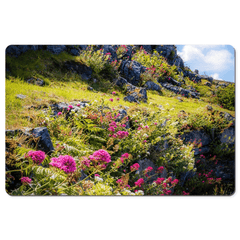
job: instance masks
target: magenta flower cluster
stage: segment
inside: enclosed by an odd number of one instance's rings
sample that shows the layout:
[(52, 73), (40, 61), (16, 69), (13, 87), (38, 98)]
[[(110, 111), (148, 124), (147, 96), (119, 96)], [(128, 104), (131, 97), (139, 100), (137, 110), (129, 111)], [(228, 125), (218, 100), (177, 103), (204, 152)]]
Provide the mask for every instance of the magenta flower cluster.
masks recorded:
[(156, 172), (158, 173), (162, 173), (164, 169), (163, 165), (162, 167), (161, 165), (157, 170)]
[(101, 149), (97, 151), (96, 151), (91, 155), (89, 157), (90, 160), (95, 161), (107, 163), (111, 162), (111, 157), (107, 151), (102, 149)]
[(34, 163), (39, 164), (41, 164), (44, 160), (46, 156), (44, 152), (39, 150), (40, 151), (29, 151), (26, 155), (26, 157), (31, 157)]
[(108, 130), (114, 133), (115, 132), (115, 128), (117, 128), (117, 125), (115, 121), (112, 121), (109, 125), (109, 126)]
[(128, 137), (129, 133), (126, 131), (119, 131), (116, 133), (119, 139), (122, 139)]
[[(99, 166), (104, 169), (106, 168), (108, 163), (111, 162), (111, 157), (107, 151), (102, 149), (96, 151), (91, 155), (87, 158), (88, 157), (83, 157), (82, 164), (88, 167), (92, 166), (90, 164), (92, 163), (94, 167)], [(81, 167), (84, 171), (85, 169), (85, 168), (81, 166), (78, 167)]]
[(154, 169), (150, 166), (148, 167), (144, 170), (144, 174), (148, 174), (147, 173), (152, 171)]
[(158, 185), (159, 185), (166, 179), (162, 178), (157, 178), (156, 182), (155, 180), (154, 182)]
[(123, 164), (124, 162), (125, 161), (123, 160), (128, 159), (129, 155), (128, 153), (123, 153), (125, 154), (121, 155), (120, 159)]
[(144, 184), (144, 182), (143, 178), (138, 179), (135, 183), (135, 186), (137, 186), (141, 187), (142, 184)]
[(137, 163), (133, 164), (131, 167), (130, 165), (130, 170), (133, 171), (137, 171), (140, 167), (141, 166)]
[(22, 184), (27, 185), (25, 184), (30, 184), (32, 180), (33, 179), (31, 179), (27, 177), (23, 177), (19, 180), (21, 180)]
[(62, 170), (67, 173), (70, 173), (75, 171), (76, 169), (76, 163), (73, 157), (72, 157), (68, 155), (63, 156), (61, 155), (57, 158), (51, 158), (51, 162), (49, 164), (54, 167), (56, 167)]

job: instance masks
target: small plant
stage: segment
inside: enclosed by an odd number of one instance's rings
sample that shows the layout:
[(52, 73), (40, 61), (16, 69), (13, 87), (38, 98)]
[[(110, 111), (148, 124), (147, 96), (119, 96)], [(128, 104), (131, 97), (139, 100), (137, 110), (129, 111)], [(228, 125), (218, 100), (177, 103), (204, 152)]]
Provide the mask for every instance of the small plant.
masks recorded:
[(235, 84), (228, 84), (228, 86), (224, 88), (223, 87), (219, 87), (217, 91), (217, 95), (218, 103), (223, 107), (230, 110), (234, 111), (235, 109)]

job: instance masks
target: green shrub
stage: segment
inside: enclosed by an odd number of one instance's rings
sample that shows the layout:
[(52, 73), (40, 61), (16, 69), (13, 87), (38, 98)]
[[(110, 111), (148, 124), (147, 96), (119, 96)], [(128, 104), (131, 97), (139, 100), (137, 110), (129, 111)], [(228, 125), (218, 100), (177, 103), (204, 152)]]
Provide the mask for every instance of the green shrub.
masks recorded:
[(234, 111), (235, 109), (235, 84), (229, 84), (226, 88), (219, 87), (217, 92), (218, 102), (223, 107), (230, 110)]

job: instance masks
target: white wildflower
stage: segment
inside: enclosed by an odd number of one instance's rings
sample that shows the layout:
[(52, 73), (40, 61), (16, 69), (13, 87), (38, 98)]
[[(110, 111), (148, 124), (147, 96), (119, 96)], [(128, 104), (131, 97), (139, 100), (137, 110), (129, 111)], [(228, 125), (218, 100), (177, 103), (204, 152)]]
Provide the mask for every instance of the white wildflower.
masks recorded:
[(95, 176), (95, 180), (99, 182), (103, 182), (103, 179), (97, 176)]
[(138, 190), (138, 192), (137, 190), (135, 194), (140, 195), (144, 195), (144, 192), (142, 190)]

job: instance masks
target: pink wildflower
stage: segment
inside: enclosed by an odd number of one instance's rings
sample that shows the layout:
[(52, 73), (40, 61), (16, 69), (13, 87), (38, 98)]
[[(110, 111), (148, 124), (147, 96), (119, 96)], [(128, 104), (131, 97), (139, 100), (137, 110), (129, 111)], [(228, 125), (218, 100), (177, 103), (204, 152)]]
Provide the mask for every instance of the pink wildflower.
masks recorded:
[(157, 170), (156, 172), (161, 173), (163, 172), (164, 168), (163, 166), (160, 166)]
[(157, 122), (155, 122), (154, 125), (157, 125)]
[(116, 181), (116, 183), (121, 184), (123, 183), (123, 180), (119, 179)]
[(79, 107), (80, 105), (78, 102), (77, 106)]
[(113, 95), (117, 93), (115, 92), (114, 90), (112, 93)]
[(108, 128), (109, 131), (114, 132), (115, 130), (115, 128), (111, 126), (111, 127)]
[(73, 109), (73, 106), (71, 105), (68, 106), (69, 109)]
[(127, 159), (128, 159), (129, 155), (128, 153), (124, 153), (120, 158), (121, 162), (124, 163), (124, 160)]
[(216, 182), (221, 182), (221, 178), (216, 178)]
[(144, 174), (148, 174), (147, 173), (152, 171), (154, 169), (150, 166), (148, 167), (144, 170)]
[(146, 143), (148, 141), (144, 140), (143, 143)]
[(115, 99), (118, 101), (121, 99), (119, 98)]
[(122, 156), (122, 157), (127, 158), (129, 157), (129, 154), (128, 153), (124, 153)]
[(113, 102), (113, 100), (114, 99), (110, 98), (109, 101)]
[(107, 151), (102, 149), (101, 149), (97, 151), (95, 151), (91, 156), (90, 154), (89, 159), (93, 160), (94, 161), (98, 161), (107, 163), (111, 162), (111, 157)]
[(163, 189), (164, 194), (169, 195), (172, 193), (171, 190)]
[(58, 112), (57, 116), (58, 114), (58, 116), (63, 114), (61, 113), (63, 112)]
[(61, 155), (57, 158), (52, 158), (50, 163), (49, 164), (55, 167), (59, 168), (67, 173), (74, 172), (76, 169), (76, 163), (73, 157), (72, 157), (68, 155), (63, 156)]
[(99, 177), (101, 176), (98, 174), (93, 175)]
[(142, 184), (144, 184), (144, 182), (143, 178), (138, 179), (135, 183), (135, 185), (141, 187)]
[(167, 187), (167, 183), (166, 182), (161, 185), (165, 188)]
[(32, 179), (31, 179), (27, 177), (23, 177), (20, 179), (23, 185), (26, 185), (31, 183)]
[(175, 186), (177, 183), (178, 185), (179, 180), (177, 179), (175, 179), (170, 183)]
[(119, 139), (122, 139), (128, 136), (130, 134), (126, 131), (119, 131), (115, 134), (117, 134)]
[(83, 159), (82, 164), (87, 165), (85, 166), (90, 167), (90, 165), (91, 161), (86, 157), (83, 157)]
[(185, 191), (181, 192), (184, 194), (182, 195), (188, 195), (190, 194), (185, 192)]
[(158, 185), (159, 185), (166, 179), (162, 178), (156, 178), (158, 179), (154, 182)]
[(33, 161), (34, 162), (38, 164), (40, 164), (44, 161), (45, 157), (46, 157), (44, 152), (39, 150), (40, 151), (29, 151), (26, 156), (27, 157), (31, 157)]
[(140, 167), (141, 166), (137, 163), (136, 163), (131, 166), (130, 167), (131, 173), (133, 171), (137, 171)]

